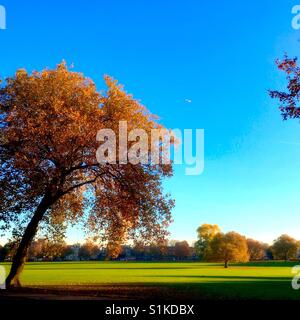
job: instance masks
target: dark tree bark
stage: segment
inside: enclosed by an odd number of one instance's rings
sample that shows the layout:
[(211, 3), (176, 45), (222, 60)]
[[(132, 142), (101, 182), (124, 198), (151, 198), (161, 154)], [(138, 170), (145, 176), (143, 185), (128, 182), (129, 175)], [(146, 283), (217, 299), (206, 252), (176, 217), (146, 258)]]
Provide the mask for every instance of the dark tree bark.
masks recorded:
[(226, 260), (225, 259), (224, 268), (228, 268), (228, 261)]
[(20, 275), (24, 267), (29, 247), (37, 231), (39, 223), (42, 219), (44, 215), (51, 205), (55, 202), (55, 198), (50, 195), (50, 193), (46, 193), (42, 199), (35, 212), (31, 220), (27, 226), (16, 253), (13, 260), (9, 275), (6, 279), (6, 288), (17, 287), (21, 286), (20, 279)]

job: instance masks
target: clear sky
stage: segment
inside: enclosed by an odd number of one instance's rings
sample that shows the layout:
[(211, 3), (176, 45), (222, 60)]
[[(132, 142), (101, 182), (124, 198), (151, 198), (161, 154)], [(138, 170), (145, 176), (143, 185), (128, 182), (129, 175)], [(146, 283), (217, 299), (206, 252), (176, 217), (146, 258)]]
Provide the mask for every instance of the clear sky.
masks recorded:
[[(129, 91), (152, 111), (160, 116), (163, 123), (169, 128), (205, 128), (205, 170), (201, 176), (185, 176), (183, 167), (177, 166), (173, 178), (165, 182), (165, 190), (171, 192), (176, 201), (173, 224), (170, 229), (173, 239), (195, 240), (197, 226), (203, 223), (217, 223), (225, 231), (235, 230), (250, 237), (270, 242), (282, 233), (288, 233), (300, 240), (300, 172), (299, 168), (300, 150), (300, 124), (296, 121), (282, 122), (277, 106), (268, 96), (267, 89), (284, 88), (284, 77), (276, 69), (274, 61), (286, 52), (291, 55), (299, 55), (300, 43), (300, 32), (291, 28), (291, 9), (295, 1), (282, 0), (222, 1), (159, 0), (113, 1), (96, 0), (76, 1), (32, 1), (0, 0), (7, 10), (7, 30), (0, 30), (0, 76), (4, 77), (13, 74), (17, 68), (23, 67), (29, 70), (53, 67), (63, 59), (94, 80), (99, 88), (103, 87), (102, 74), (110, 74), (119, 80)], [(81, 239), (82, 235), (71, 229), (68, 235), (71, 242)]]

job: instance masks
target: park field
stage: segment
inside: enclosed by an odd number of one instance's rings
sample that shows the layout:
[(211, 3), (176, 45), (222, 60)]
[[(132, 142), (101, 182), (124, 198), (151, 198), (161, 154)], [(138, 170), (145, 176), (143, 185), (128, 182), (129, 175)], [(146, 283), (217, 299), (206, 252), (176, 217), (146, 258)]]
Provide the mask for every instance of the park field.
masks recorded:
[[(292, 275), (291, 268), (298, 262), (269, 262), (237, 264), (231, 264), (227, 270), (222, 264), (214, 263), (186, 262), (51, 262), (27, 263), (21, 279), (22, 285), (30, 290), (41, 290), (74, 293), (86, 294), (92, 296), (112, 298), (173, 298), (212, 299), (300, 299), (300, 290), (294, 290), (291, 285)], [(8, 271), (10, 264), (2, 263)]]

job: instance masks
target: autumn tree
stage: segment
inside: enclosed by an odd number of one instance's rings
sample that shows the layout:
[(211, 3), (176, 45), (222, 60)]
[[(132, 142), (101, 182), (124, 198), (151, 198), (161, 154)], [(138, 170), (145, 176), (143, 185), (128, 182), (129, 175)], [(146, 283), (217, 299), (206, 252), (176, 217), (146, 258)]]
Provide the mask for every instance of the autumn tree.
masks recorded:
[(289, 236), (284, 234), (275, 240), (271, 248), (272, 253), (275, 259), (279, 259), (287, 261), (288, 260), (297, 258), (297, 254), (300, 247), (299, 243), (300, 242)]
[(99, 246), (92, 242), (92, 241), (88, 241), (81, 245), (78, 254), (78, 258), (79, 256), (80, 260), (86, 260), (95, 259), (98, 255), (100, 253)]
[(165, 241), (161, 242), (154, 242), (148, 245), (143, 245), (145, 244), (136, 242), (131, 248), (131, 256), (136, 258), (138, 260), (160, 260), (167, 256), (168, 252), (168, 242), (165, 238)]
[(174, 252), (175, 256), (180, 259), (187, 258), (189, 255), (190, 257), (190, 249), (189, 245), (187, 241), (180, 241), (175, 243)]
[(210, 252), (207, 260), (218, 261), (224, 261), (224, 267), (227, 269), (229, 262), (245, 262), (249, 261), (249, 256), (248, 251), (247, 242), (245, 237), (235, 232), (229, 232), (225, 234), (221, 233), (216, 234), (212, 240), (210, 246)]
[(110, 235), (117, 235), (120, 241), (125, 241), (129, 238), (141, 238), (149, 240), (166, 236), (166, 227), (170, 221), (173, 201), (164, 194), (162, 188), (162, 178), (172, 176), (172, 164), (139, 163), (134, 165), (120, 161), (118, 147), (115, 162), (100, 163), (96, 162), (96, 152), (102, 142), (95, 141), (98, 130), (107, 128), (115, 131), (117, 142), (120, 138), (118, 128), (120, 121), (127, 121), (127, 130), (144, 129), (149, 136), (153, 128), (162, 128), (155, 117), (110, 77), (105, 77), (107, 90), (98, 92), (94, 83), (79, 73), (70, 71), (63, 62), (53, 70), (48, 69), (30, 74), (22, 69), (17, 71), (13, 77), (7, 78), (0, 86), (0, 222), (2, 230), (7, 230), (17, 223), (21, 223), (24, 228), (9, 274), (6, 280), (7, 287), (20, 285), (20, 274), (26, 260), (28, 249), (38, 230), (46, 224), (63, 226), (83, 220), (90, 233), (98, 234), (105, 241), (109, 240)]
[(43, 250), (45, 239), (38, 239), (36, 240), (31, 242), (30, 246), (28, 250), (28, 257), (26, 257), (32, 260), (35, 259), (40, 259), (44, 258), (44, 250)]
[(66, 247), (66, 243), (64, 241), (60, 242), (54, 242), (47, 240), (46, 240), (44, 249), (45, 255), (45, 257), (49, 260), (61, 259), (64, 253)]
[(197, 229), (198, 237), (198, 239), (195, 244), (195, 248), (196, 252), (200, 259), (205, 260), (206, 260), (209, 255), (210, 248), (210, 244), (212, 240), (217, 234), (221, 232), (221, 231), (218, 225), (204, 224)]
[[(300, 69), (297, 58), (289, 58), (286, 54), (282, 60), (277, 60), (276, 62), (278, 69), (283, 71), (286, 75), (287, 82), (287, 88), (285, 91), (271, 90), (270, 92), (270, 96), (275, 99), (279, 100), (279, 106), (282, 116), (284, 120), (291, 119), (295, 119), (300, 118), (300, 107), (299, 103), (300, 93)], [(285, 259), (286, 260), (291, 257), (295, 256), (296, 248), (296, 241), (287, 235), (283, 235), (276, 240), (271, 248), (272, 253), (275, 258)]]
[(106, 248), (106, 253), (105, 260), (114, 259), (118, 258), (122, 251), (122, 247), (121, 242), (116, 243), (112, 242), (109, 242)]
[(168, 245), (167, 240), (165, 240), (158, 242), (154, 242), (149, 245), (149, 252), (150, 256), (154, 257), (156, 259), (162, 259), (166, 254), (167, 256), (168, 249)]
[(253, 261), (257, 260), (261, 260), (264, 258), (266, 249), (267, 249), (267, 245), (263, 243), (253, 239), (247, 239), (248, 251), (249, 255), (249, 259)]
[(274, 90), (270, 91), (270, 96), (275, 99), (279, 100), (279, 108), (281, 112), (282, 116), (284, 120), (291, 119), (300, 118), (300, 107), (299, 103), (300, 93), (300, 69), (298, 65), (297, 58), (292, 58), (292, 59), (287, 56), (285, 56), (283, 60), (277, 60), (276, 63), (279, 69), (286, 73), (286, 77), (288, 82), (286, 91), (280, 91)]

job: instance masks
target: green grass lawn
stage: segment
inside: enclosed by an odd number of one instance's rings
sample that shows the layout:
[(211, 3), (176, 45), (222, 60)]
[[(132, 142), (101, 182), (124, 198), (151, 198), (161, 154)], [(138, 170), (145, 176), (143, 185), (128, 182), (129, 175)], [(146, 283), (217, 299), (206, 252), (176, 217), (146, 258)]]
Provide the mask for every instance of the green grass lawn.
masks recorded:
[[(199, 299), (205, 298), (256, 299), (300, 299), (300, 291), (293, 290), (291, 286), (292, 273), (291, 268), (300, 262), (267, 262), (230, 265), (229, 269), (224, 269), (223, 264), (212, 263), (158, 262), (49, 262), (51, 263), (43, 262), (39, 263), (27, 263), (21, 279), (23, 286), (68, 286), (84, 286), (88, 287), (95, 286), (112, 285), (116, 286), (121, 285), (132, 286), (136, 285), (153, 286), (162, 286), (176, 292), (183, 292), (191, 297)], [(2, 264), (8, 271), (10, 264)]]

